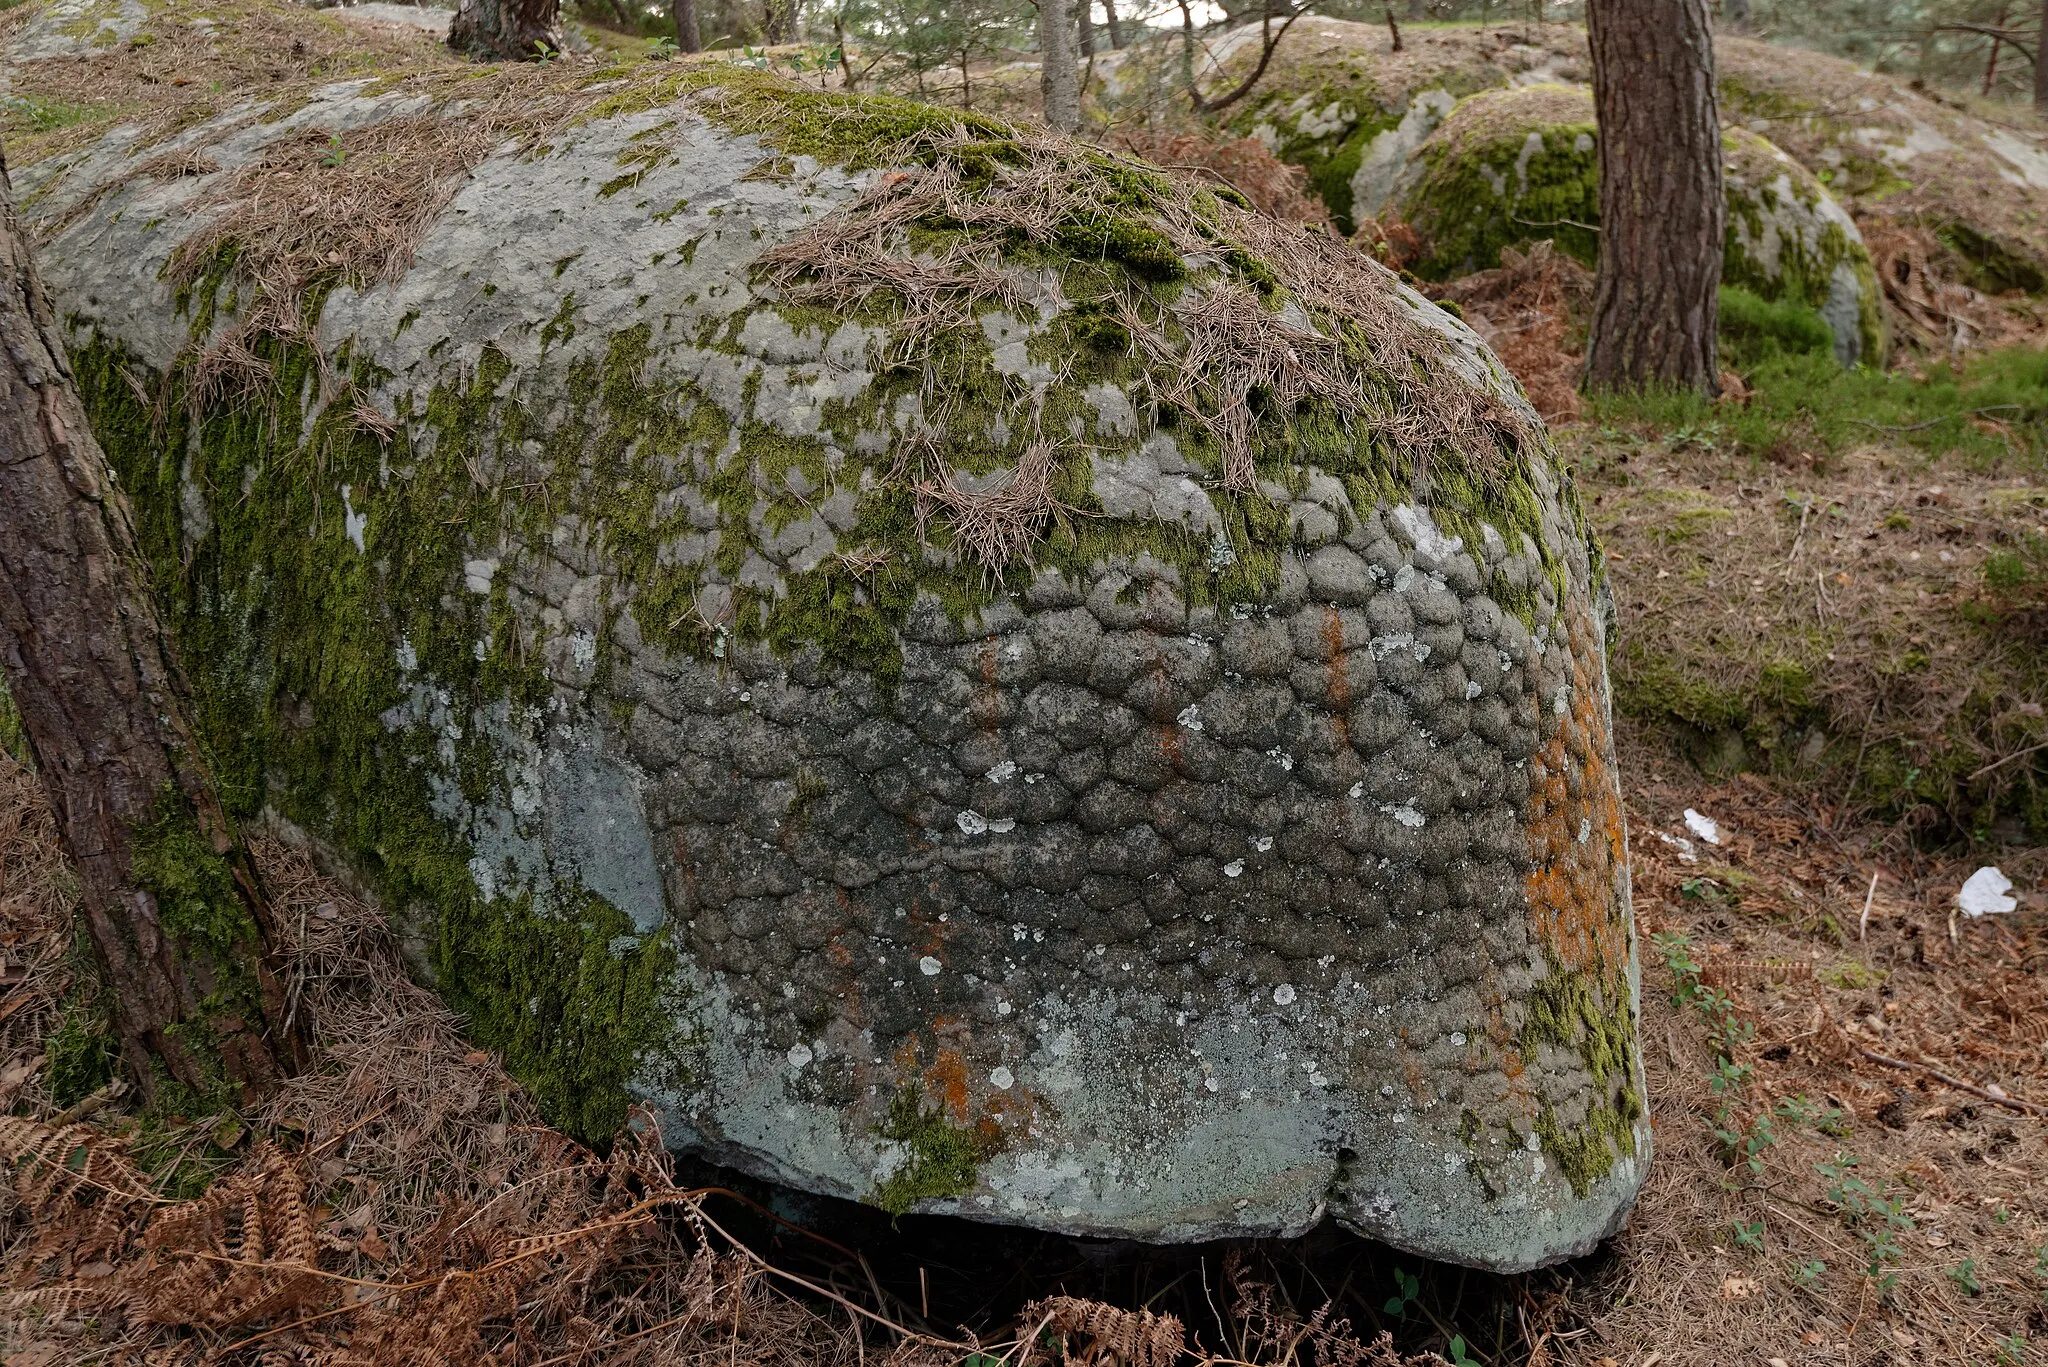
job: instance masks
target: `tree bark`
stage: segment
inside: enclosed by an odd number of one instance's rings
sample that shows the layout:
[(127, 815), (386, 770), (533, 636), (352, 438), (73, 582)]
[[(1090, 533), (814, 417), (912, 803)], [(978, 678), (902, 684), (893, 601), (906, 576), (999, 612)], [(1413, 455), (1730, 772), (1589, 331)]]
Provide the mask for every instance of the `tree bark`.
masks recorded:
[(4, 160), (0, 158), (0, 665), (82, 888), (86, 926), (103, 976), (126, 1061), (147, 1095), (166, 1077), (209, 1098), (231, 1083), (250, 1093), (302, 1061), (300, 1045), (289, 1029), (269, 907), (258, 878), (217, 798), (189, 721), (190, 696), (171, 656), (138, 552), (130, 513), (77, 396), (56, 318), (14, 214)]
[(765, 0), (764, 11), (764, 45), (773, 46), (786, 44), (796, 40), (796, 20), (798, 9), (798, 0)]
[(1075, 133), (1080, 127), (1079, 79), (1072, 8), (1075, 0), (1037, 0), (1042, 92), (1045, 122), (1059, 132)]
[(1706, 0), (1588, 0), (1587, 16), (1599, 134), (1601, 242), (1585, 378), (1588, 388), (1686, 387), (1718, 393), (1716, 342), (1725, 214), (1713, 47)]
[(1075, 12), (1078, 36), (1078, 56), (1081, 61), (1092, 60), (1095, 49), (1095, 30), (1092, 11), (1093, 5), (1092, 0), (1075, 0)]
[(1749, 31), (1751, 20), (1751, 11), (1750, 0), (1725, 0), (1723, 13), (1728, 26), (1733, 32), (1744, 33)]
[(671, 0), (671, 11), (676, 33), (676, 43), (679, 51), (693, 53), (702, 51), (702, 38), (696, 0)]
[(2033, 103), (2038, 114), (2048, 118), (2048, 0), (2042, 0), (2040, 11), (2040, 27), (2034, 57), (2034, 72)]
[(1126, 41), (1121, 22), (1113, 0), (1102, 0), (1106, 27), (1112, 48), (1116, 50), (1123, 50)]
[(447, 40), (449, 49), (475, 60), (529, 60), (562, 50), (563, 38), (559, 15), (559, 0), (461, 0), (451, 23)]

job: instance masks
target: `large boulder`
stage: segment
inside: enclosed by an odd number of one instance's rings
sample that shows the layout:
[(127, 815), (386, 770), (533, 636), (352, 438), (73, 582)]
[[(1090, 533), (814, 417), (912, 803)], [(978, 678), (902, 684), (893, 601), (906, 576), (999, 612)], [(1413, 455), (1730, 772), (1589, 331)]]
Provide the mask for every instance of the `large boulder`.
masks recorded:
[[(1336, 224), (1346, 234), (1382, 210), (1408, 157), (1467, 94), (1512, 83), (1590, 79), (1583, 31), (1568, 25), (1518, 24), (1500, 29), (1410, 26), (1397, 54), (1388, 27), (1310, 15), (1297, 20), (1281, 39), (1266, 70), (1248, 96), (1221, 116), (1231, 132), (1262, 139), (1282, 160), (1304, 167)], [(1102, 77), (1101, 102), (1120, 119), (1184, 105), (1179, 87), (1184, 78), (1178, 37), (1167, 36), (1097, 64)], [(1262, 48), (1260, 26), (1251, 23), (1205, 39), (1194, 67), (1197, 79), (1212, 97), (1233, 89), (1253, 73)]]
[[(1512, 1270), (1582, 1252), (1623, 1220), (1649, 1160), (1625, 844), (1610, 732), (1601, 572), (1566, 469), (1501, 367), (1468, 331), (1347, 247), (1140, 164), (951, 110), (809, 92), (740, 65), (477, 68), (429, 60), (367, 80), (299, 79), (107, 131), (14, 169), (92, 416), (131, 497), (230, 802), (310, 845), (382, 899), (421, 967), (561, 1125), (600, 1138), (643, 1098), (676, 1144), (806, 1190), (1086, 1234), (1169, 1240), (1302, 1231), (1326, 1215), (1423, 1255)], [(103, 49), (54, 42), (46, 10), (16, 24), (15, 90), (67, 80)], [(141, 25), (160, 56), (216, 45), (221, 9), (159, 5)]]
[[(1592, 96), (1584, 88), (1550, 84), (1483, 92), (1464, 101), (1412, 155), (1396, 188), (1388, 221), (1401, 220), (1416, 232), (1418, 255), (1409, 265), (1421, 277), (1439, 280), (1498, 267), (1502, 248), (1548, 238), (1589, 266), (1597, 256), (1600, 201), (1598, 139)], [(1795, 303), (1819, 311), (1833, 333), (1836, 357), (1845, 365), (1882, 360), (1885, 341), (1878, 283), (1858, 227), (1816, 177), (1762, 137), (1742, 127), (1722, 135), (1727, 217), (1723, 281), (1769, 300)]]
[(1991, 292), (2048, 290), (2048, 136), (2013, 122), (1992, 122), (1938, 96), (1837, 58), (1749, 39), (1723, 38), (1717, 41), (1717, 80), (1724, 127), (1744, 127), (1767, 137), (1816, 175), (1858, 216), (1934, 230), (1972, 266), (1972, 284)]

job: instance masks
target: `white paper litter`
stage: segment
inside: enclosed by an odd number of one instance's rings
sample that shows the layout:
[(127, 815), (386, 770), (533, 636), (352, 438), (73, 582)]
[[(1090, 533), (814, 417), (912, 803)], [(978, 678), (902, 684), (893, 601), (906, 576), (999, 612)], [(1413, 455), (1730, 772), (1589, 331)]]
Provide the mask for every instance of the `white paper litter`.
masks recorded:
[(1684, 811), (1685, 824), (1693, 834), (1708, 843), (1717, 846), (1721, 843), (1720, 828), (1714, 820), (1693, 809), (1689, 808)]
[(1956, 898), (1957, 904), (1963, 913), (1974, 918), (1989, 914), (2001, 914), (2013, 912), (2017, 906), (2017, 900), (2008, 895), (2014, 884), (1995, 866), (1985, 866), (1976, 870), (1962, 886)]
[(1691, 841), (1682, 837), (1676, 837), (1661, 831), (1654, 831), (1655, 835), (1666, 844), (1672, 847), (1682, 861), (1688, 863), (1697, 862), (1696, 852)]

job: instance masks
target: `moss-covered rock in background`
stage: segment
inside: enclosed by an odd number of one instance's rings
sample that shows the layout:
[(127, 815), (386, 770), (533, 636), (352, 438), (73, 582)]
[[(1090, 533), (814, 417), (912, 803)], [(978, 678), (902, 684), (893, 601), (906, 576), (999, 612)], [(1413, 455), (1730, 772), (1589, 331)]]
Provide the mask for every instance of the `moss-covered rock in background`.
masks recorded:
[[(1253, 94), (1222, 116), (1231, 132), (1260, 138), (1283, 160), (1303, 167), (1340, 230), (1348, 235), (1364, 220), (1380, 214), (1409, 155), (1463, 96), (1518, 80), (1587, 79), (1585, 44), (1582, 32), (1566, 25), (1516, 25), (1512, 35), (1463, 25), (1404, 24), (1404, 50), (1395, 54), (1385, 25), (1311, 16), (1298, 20), (1281, 41)], [(1181, 40), (1168, 35), (1098, 61), (1102, 85), (1097, 100), (1106, 115), (1122, 119), (1148, 117), (1184, 104)], [(1190, 64), (1203, 89), (1213, 95), (1234, 88), (1257, 65), (1261, 28), (1253, 23), (1204, 39)]]
[[(1357, 253), (1155, 169), (946, 109), (818, 94), (721, 63), (473, 70), (436, 61), (377, 81), (289, 86), (267, 105), (150, 122), (15, 168), (96, 427), (129, 490), (228, 800), (239, 814), (324, 846), (380, 896), (438, 986), (561, 1126), (601, 1140), (635, 1098), (661, 1107), (675, 1142), (807, 1189), (1085, 1233), (1176, 1239), (1301, 1230), (1325, 1213), (1424, 1254), (1513, 1269), (1584, 1250), (1622, 1218), (1647, 1162), (1625, 858), (1608, 720), (1598, 554), (1538, 421), (1474, 336)], [(212, 11), (150, 10), (153, 42), (203, 44)]]
[[(1410, 158), (1396, 191), (1394, 216), (1417, 233), (1421, 253), (1410, 265), (1423, 278), (1441, 279), (1497, 267), (1501, 248), (1547, 238), (1589, 266), (1598, 254), (1598, 135), (1590, 93), (1582, 88), (1548, 84), (1485, 92), (1464, 100)], [(1884, 342), (1878, 285), (1857, 227), (1814, 177), (1760, 136), (1737, 128), (1723, 138), (1728, 217), (1723, 279), (1763, 299), (1815, 310), (1834, 334), (1836, 357), (1845, 365), (1882, 360)]]

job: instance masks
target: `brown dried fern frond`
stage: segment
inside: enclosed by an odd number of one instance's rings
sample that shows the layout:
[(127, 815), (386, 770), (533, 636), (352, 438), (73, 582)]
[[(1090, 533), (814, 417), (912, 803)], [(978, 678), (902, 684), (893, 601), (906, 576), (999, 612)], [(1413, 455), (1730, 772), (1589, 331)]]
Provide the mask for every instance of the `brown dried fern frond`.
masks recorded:
[(251, 1168), (219, 1179), (202, 1198), (159, 1215), (143, 1238), (156, 1263), (144, 1293), (144, 1316), (153, 1323), (216, 1328), (264, 1320), (307, 1303), (330, 1285), (320, 1277), (318, 1237), (312, 1213), (304, 1198), (305, 1175), (296, 1161), (267, 1144), (259, 1146)]
[(1092, 1300), (1062, 1295), (1027, 1304), (1020, 1320), (1027, 1334), (1037, 1325), (1038, 1331), (1085, 1340), (1077, 1360), (1106, 1367), (1172, 1367), (1186, 1350), (1185, 1328), (1176, 1316), (1144, 1310), (1129, 1310)]

